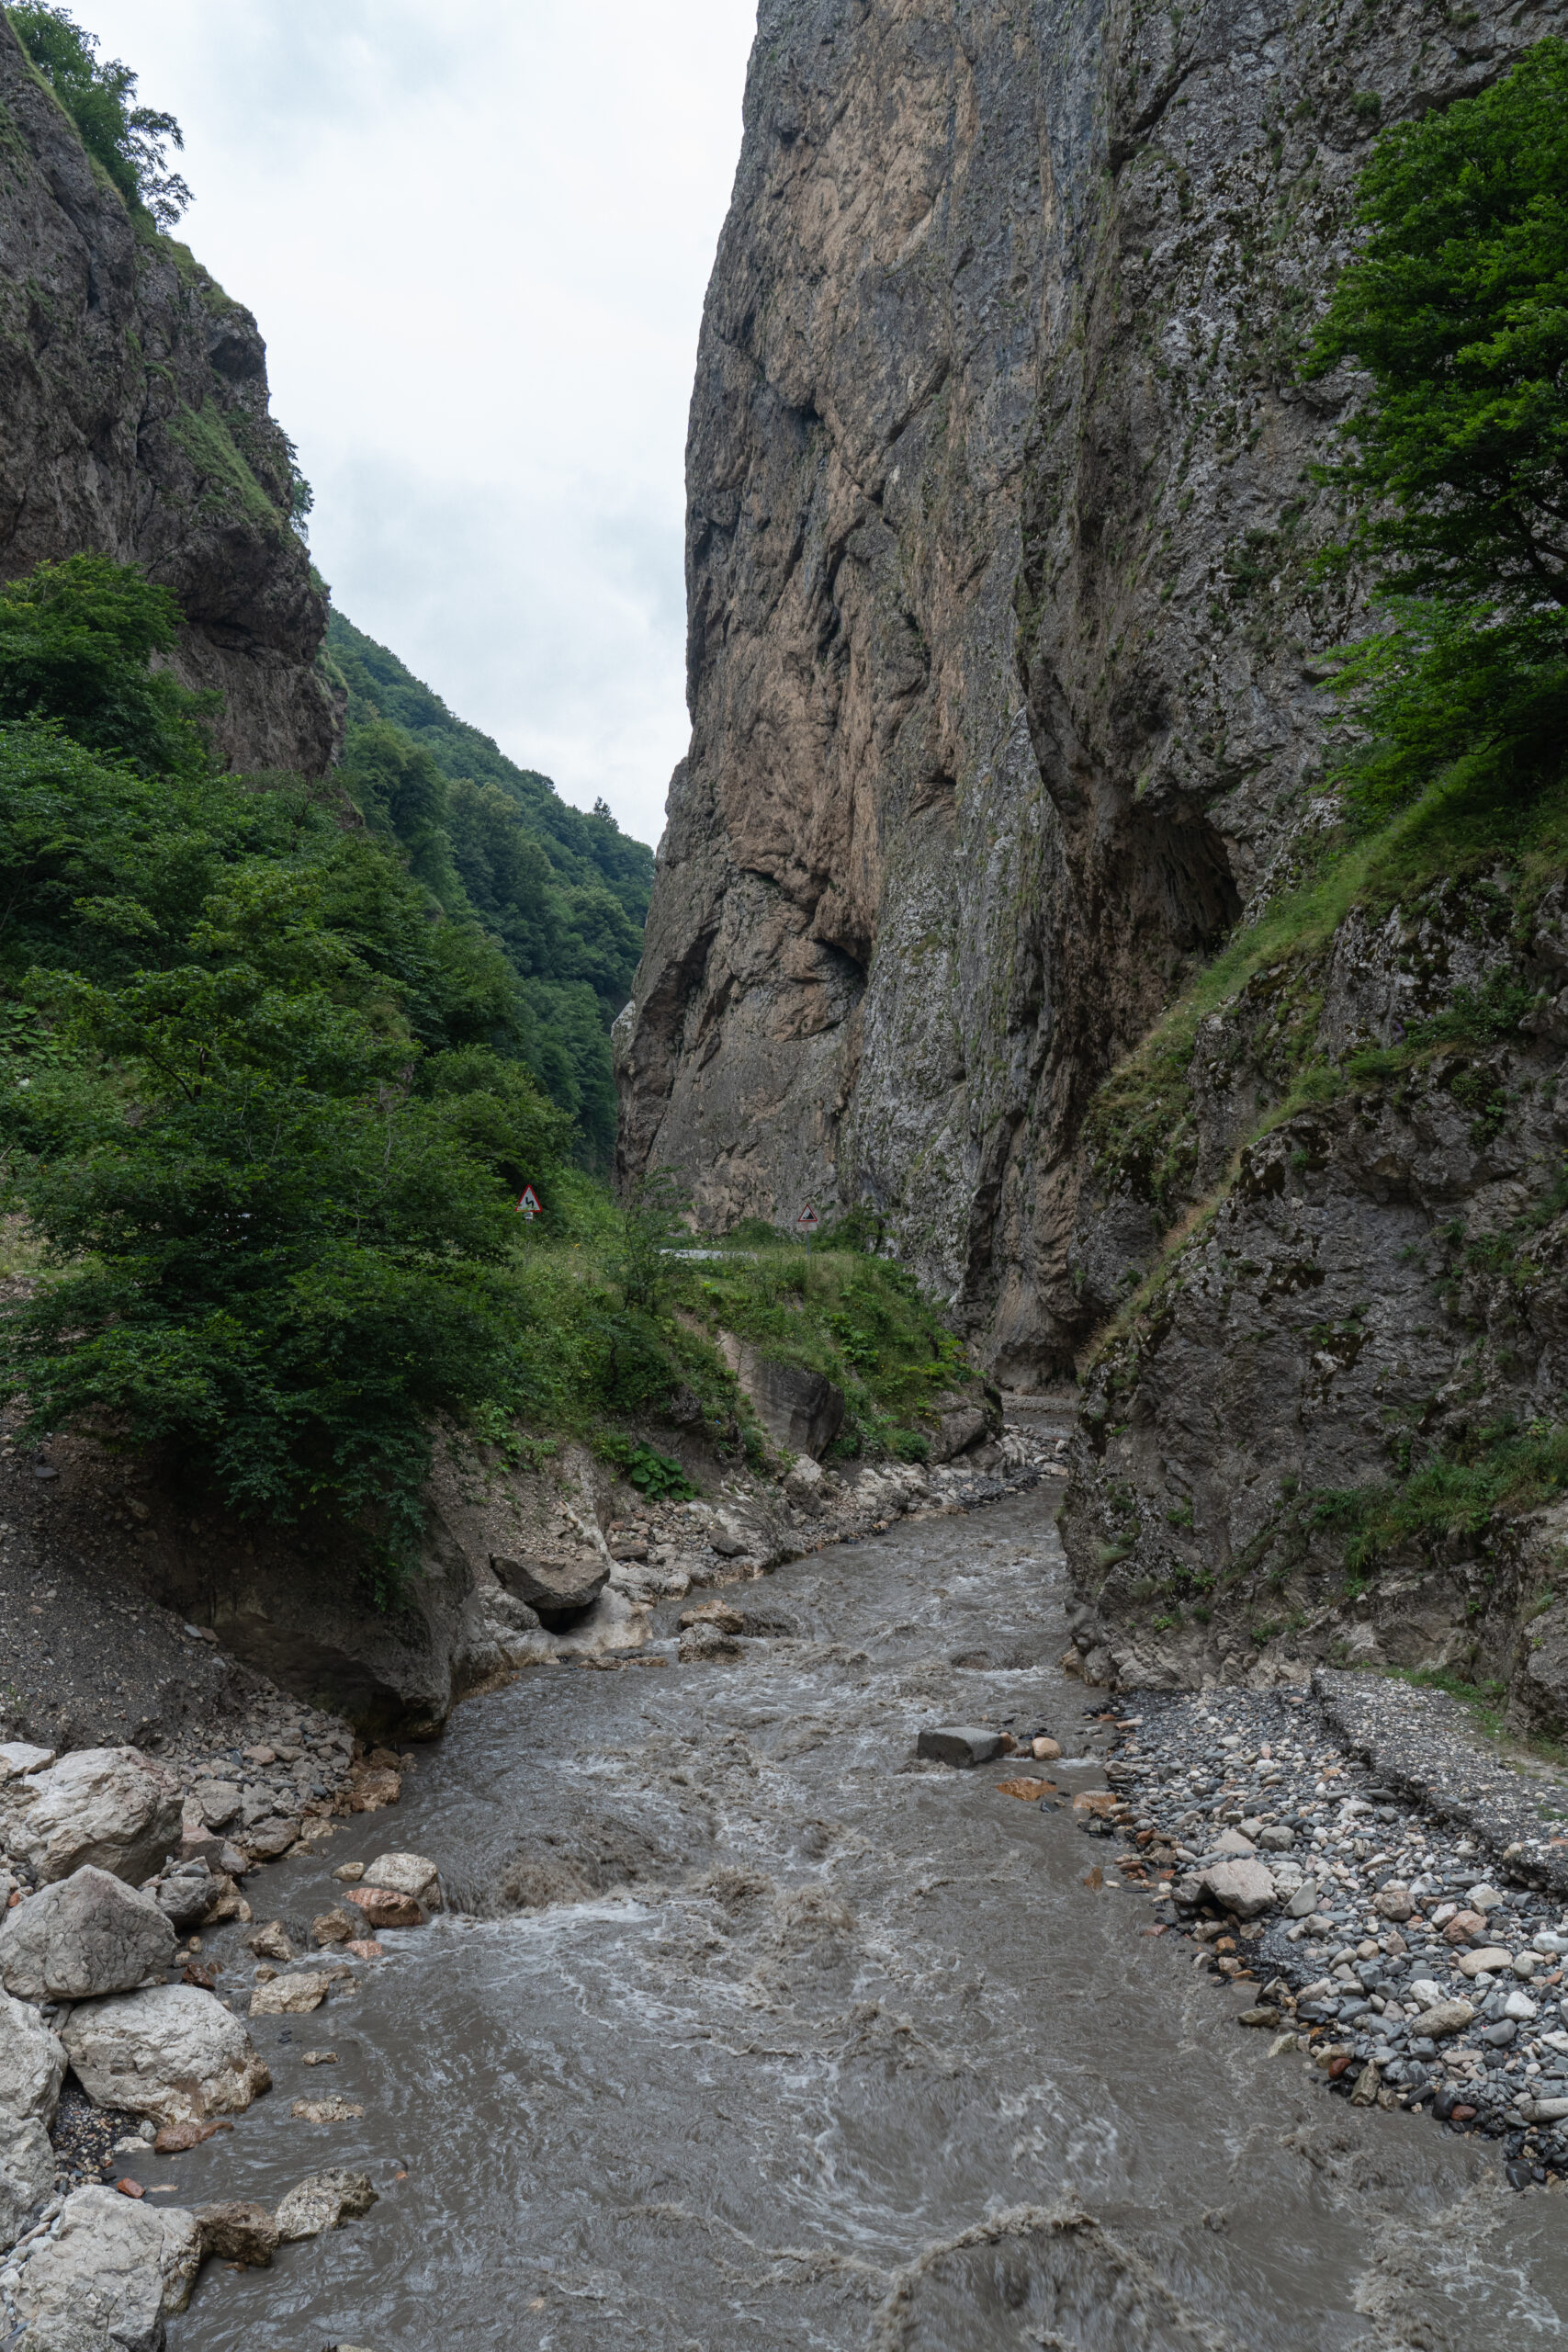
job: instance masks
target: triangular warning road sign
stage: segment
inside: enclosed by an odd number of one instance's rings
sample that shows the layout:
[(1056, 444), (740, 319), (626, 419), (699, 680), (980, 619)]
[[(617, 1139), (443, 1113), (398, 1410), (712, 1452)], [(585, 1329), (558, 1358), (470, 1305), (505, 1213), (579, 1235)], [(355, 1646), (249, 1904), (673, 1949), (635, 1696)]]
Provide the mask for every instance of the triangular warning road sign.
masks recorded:
[(542, 1214), (542, 1204), (535, 1189), (531, 1184), (526, 1184), (518, 1199), (517, 1211), (530, 1220)]

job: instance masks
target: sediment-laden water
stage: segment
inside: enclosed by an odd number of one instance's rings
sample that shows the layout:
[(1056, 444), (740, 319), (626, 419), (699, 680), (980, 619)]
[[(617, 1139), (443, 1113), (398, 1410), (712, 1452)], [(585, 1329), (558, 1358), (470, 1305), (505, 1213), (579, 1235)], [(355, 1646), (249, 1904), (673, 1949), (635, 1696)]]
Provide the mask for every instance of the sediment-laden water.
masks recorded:
[[(473, 1911), (387, 1940), (389, 1956), (312, 2017), (254, 2022), (276, 2086), (232, 2132), (141, 2177), (178, 2179), (182, 2201), (278, 2193), (329, 2163), (369, 2169), (383, 2194), (368, 2219), (241, 2275), (209, 2264), (189, 2313), (170, 2324), (174, 2352), (313, 2352), (340, 2341), (382, 2352), (1006, 2352), (1031, 2346), (1141, 2352), (1332, 2352), (1344, 2346), (1493, 2352), (1568, 2339), (1568, 2241), (1561, 2196), (1508, 2192), (1497, 2154), (1403, 2115), (1350, 2110), (1233, 2020), (1245, 1997), (1197, 1979), (1185, 1939), (1146, 1939), (1138, 1895), (1084, 1884), (1098, 1852), (1071, 1819), (997, 1793), (1003, 1767), (960, 1774), (913, 1764), (915, 1730), (936, 1719), (1048, 1727), (1081, 1755), (1086, 1693), (1055, 1666), (1065, 1645), (1060, 1555), (1047, 1488), (969, 1517), (933, 1519), (806, 1560), (732, 1596), (778, 1626), (733, 1663), (537, 1670), (462, 1709), (390, 1812), (353, 1823), (317, 1862), (288, 1862), (251, 1883), (259, 1916), (307, 1921), (333, 1900), (332, 1866), (394, 1847), (430, 1854)], [(333, 2094), (364, 2105), (364, 2120), (316, 2127), (290, 2118), (290, 2100)], [(1049, 1770), (1065, 1790), (1094, 1781), (1094, 1765)], [(326, 2047), (339, 2063), (306, 2069), (302, 2053)]]

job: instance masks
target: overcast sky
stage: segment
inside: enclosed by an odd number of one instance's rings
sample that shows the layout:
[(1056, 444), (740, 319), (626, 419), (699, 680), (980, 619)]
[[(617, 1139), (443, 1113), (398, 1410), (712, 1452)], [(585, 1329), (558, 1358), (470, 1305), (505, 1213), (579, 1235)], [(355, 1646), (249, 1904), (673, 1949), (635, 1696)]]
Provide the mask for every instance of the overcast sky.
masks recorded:
[(524, 763), (545, 770), (581, 806), (603, 793), (627, 831), (656, 841), (670, 770), (684, 748), (682, 526), (684, 431), (701, 304), (739, 152), (740, 101), (756, 0), (72, 0), (72, 14), (141, 76), (141, 100), (179, 117), (195, 202), (177, 233), (258, 320), (268, 345), (274, 413), (293, 437), (315, 492), (311, 548), (341, 609)]

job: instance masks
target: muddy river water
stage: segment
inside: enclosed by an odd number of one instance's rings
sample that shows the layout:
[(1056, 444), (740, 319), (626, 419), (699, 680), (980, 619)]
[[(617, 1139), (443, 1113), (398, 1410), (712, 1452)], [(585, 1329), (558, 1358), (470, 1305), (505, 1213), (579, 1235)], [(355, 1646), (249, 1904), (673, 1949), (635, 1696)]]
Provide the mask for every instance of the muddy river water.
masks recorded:
[[(1245, 1998), (1196, 1976), (1187, 1939), (1145, 1937), (1143, 1898), (1084, 1883), (1098, 1854), (1071, 1819), (996, 1793), (1006, 1766), (962, 1773), (913, 1764), (917, 1728), (940, 1720), (1048, 1727), (1085, 1755), (1085, 1690), (1063, 1676), (1063, 1570), (1047, 1487), (969, 1516), (934, 1518), (804, 1560), (730, 1596), (777, 1623), (735, 1663), (538, 1669), (465, 1706), (407, 1781), (398, 1810), (352, 1822), (316, 1861), (292, 1860), (250, 1883), (258, 1915), (308, 1923), (335, 1894), (331, 1868), (394, 1847), (429, 1854), (472, 1912), (385, 1939), (389, 1955), (313, 2016), (254, 2021), (276, 2089), (201, 2151), (138, 2167), (191, 2199), (277, 2194), (328, 2164), (368, 2169), (382, 2193), (367, 2219), (240, 2275), (209, 2263), (189, 2313), (171, 2324), (171, 2352), (315, 2352), (340, 2342), (380, 2352), (594, 2352), (999, 2351), (1040, 2346), (1111, 2352), (1325, 2352), (1342, 2346), (1506, 2352), (1568, 2340), (1568, 2231), (1561, 2195), (1509, 2193), (1497, 2153), (1404, 2115), (1350, 2110), (1233, 2018)], [(364, 2107), (364, 2119), (318, 2126), (290, 2118), (291, 2100), (336, 2095)], [(1055, 1773), (1064, 1789), (1098, 1782), (1093, 1761)], [(303, 2052), (327, 2047), (339, 2063), (306, 2069)]]

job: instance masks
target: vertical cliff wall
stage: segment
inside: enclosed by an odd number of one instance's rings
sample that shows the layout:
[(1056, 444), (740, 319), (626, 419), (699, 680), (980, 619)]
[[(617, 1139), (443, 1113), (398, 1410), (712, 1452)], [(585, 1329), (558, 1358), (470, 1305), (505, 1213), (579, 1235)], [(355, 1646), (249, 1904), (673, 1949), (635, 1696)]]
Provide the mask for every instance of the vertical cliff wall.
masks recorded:
[(269, 414), (265, 346), (254, 322), (176, 243), (133, 219), (28, 60), (0, 12), (0, 577), (24, 573), (39, 560), (87, 550), (138, 563), (176, 595), (188, 620), (175, 664), (186, 684), (223, 693), (218, 747), (235, 766), (321, 773), (333, 755), (335, 713), (314, 666), (326, 622), (326, 597), (288, 519), (293, 476), (288, 443)]
[(1565, 17), (1561, 6), (1147, 4), (1137, 0), (763, 0), (747, 92), (743, 152), (705, 314), (688, 448), (691, 754), (675, 774), (636, 1002), (619, 1025), (624, 1168), (681, 1167), (710, 1221), (868, 1201), (927, 1282), (953, 1298), (1004, 1374), (1059, 1362), (1086, 1324), (1085, 1262), (1136, 1256), (1145, 1240), (1084, 1204), (1077, 1136), (1093, 1086), (1288, 860), (1322, 768), (1321, 652), (1358, 625), (1355, 600), (1313, 588), (1308, 559), (1333, 525), (1305, 469), (1328, 448), (1347, 383), (1298, 386), (1292, 356), (1347, 248), (1355, 175), (1378, 125), (1473, 90)]

